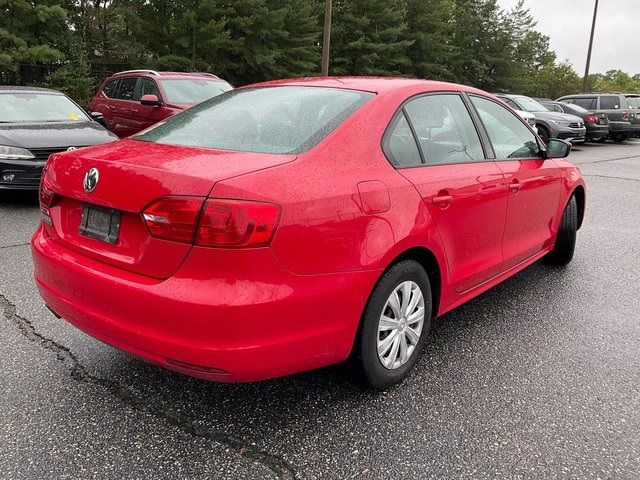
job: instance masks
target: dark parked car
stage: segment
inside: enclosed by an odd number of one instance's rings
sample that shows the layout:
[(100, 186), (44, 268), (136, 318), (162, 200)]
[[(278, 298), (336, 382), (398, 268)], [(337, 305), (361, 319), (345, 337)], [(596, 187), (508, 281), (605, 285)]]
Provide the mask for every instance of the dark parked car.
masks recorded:
[(586, 136), (588, 140), (597, 141), (605, 139), (609, 134), (609, 120), (606, 114), (602, 113), (597, 114), (583, 108), (578, 105), (561, 102), (549, 101), (545, 100), (540, 102), (551, 111), (570, 114), (583, 118), (587, 131)]
[(229, 83), (212, 74), (200, 73), (160, 72), (152, 70), (131, 70), (118, 73), (104, 80), (87, 108), (89, 112), (98, 112), (105, 116), (106, 126), (120, 137), (130, 136), (186, 109), (194, 105), (232, 89)]
[(0, 189), (38, 189), (43, 167), (50, 154), (86, 146), (101, 144), (115, 140), (117, 137), (91, 118), (75, 103), (62, 93), (52, 90), (30, 87), (0, 86)]
[(529, 97), (522, 95), (517, 95), (497, 94), (498, 97), (514, 109), (527, 111), (536, 115), (536, 126), (539, 135), (546, 144), (550, 138), (557, 138), (569, 141), (574, 144), (586, 142), (586, 130), (582, 118), (577, 116), (556, 112), (551, 112), (537, 101)]
[(637, 115), (635, 110), (630, 107), (629, 100), (624, 94), (600, 93), (590, 93), (588, 94), (570, 95), (559, 98), (556, 101), (574, 104), (593, 112), (597, 114), (606, 114), (610, 121), (610, 132), (609, 137), (616, 142), (622, 142), (633, 136), (640, 135), (640, 115)]

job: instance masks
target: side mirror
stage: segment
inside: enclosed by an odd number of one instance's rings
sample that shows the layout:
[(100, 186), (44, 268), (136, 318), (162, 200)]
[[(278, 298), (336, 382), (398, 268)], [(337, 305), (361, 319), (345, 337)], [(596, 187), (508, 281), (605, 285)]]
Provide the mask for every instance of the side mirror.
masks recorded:
[(105, 127), (107, 127), (107, 122), (102, 113), (93, 111), (95, 112), (90, 113), (91, 118), (98, 123)]
[(568, 157), (572, 149), (572, 145), (567, 141), (555, 138), (551, 138), (548, 142), (543, 156), (545, 159), (560, 158), (564, 158)]
[(157, 96), (152, 94), (146, 94), (148, 95), (143, 95), (140, 100), (141, 105), (154, 106), (159, 106), (161, 103)]

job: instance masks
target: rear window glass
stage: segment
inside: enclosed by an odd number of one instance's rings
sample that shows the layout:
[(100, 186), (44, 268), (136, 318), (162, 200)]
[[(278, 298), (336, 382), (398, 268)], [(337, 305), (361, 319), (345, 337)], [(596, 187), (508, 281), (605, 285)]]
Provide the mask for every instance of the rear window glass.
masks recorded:
[(228, 91), (232, 90), (232, 86), (226, 82), (218, 80), (190, 79), (170, 79), (161, 81), (169, 103), (182, 104), (197, 104)]
[(580, 98), (575, 98), (574, 100), (574, 104), (584, 108), (588, 110), (592, 110), (596, 108), (596, 98), (594, 97), (584, 97)]
[(110, 98), (114, 98), (115, 97), (117, 92), (118, 82), (120, 80), (112, 80), (107, 83), (103, 89), (103, 93), (106, 97)]
[[(620, 97), (608, 95), (609, 96), (600, 96), (600, 109), (617, 109), (621, 108), (620, 101)], [(628, 108), (627, 106), (622, 108)]]
[(365, 92), (321, 87), (281, 86), (275, 87), (238, 89), (220, 95), (169, 119), (135, 138), (139, 140), (166, 144), (263, 153), (301, 153), (314, 147), (375, 94)]
[(636, 109), (640, 108), (640, 97), (627, 97), (627, 99), (631, 108), (635, 108)]
[(136, 85), (137, 81), (137, 78), (125, 78), (120, 81), (120, 85), (117, 96), (118, 99), (127, 100), (132, 100), (133, 98)]

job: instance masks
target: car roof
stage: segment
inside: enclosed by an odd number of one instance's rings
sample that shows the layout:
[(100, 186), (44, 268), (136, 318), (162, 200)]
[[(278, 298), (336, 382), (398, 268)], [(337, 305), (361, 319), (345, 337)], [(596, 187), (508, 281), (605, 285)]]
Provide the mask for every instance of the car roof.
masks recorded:
[(406, 89), (415, 89), (422, 86), (425, 91), (438, 91), (443, 90), (456, 91), (475, 92), (486, 95), (486, 92), (471, 87), (445, 82), (426, 80), (414, 78), (400, 77), (383, 77), (349, 76), (342, 77), (338, 76), (333, 77), (306, 77), (268, 81), (248, 85), (243, 88), (282, 86), (309, 86), (338, 88), (379, 93), (389, 92)]
[(0, 86), (0, 94), (5, 93), (44, 93), (58, 95), (63, 95), (63, 93), (55, 90), (38, 87), (20, 86)]
[(134, 76), (137, 77), (142, 76), (146, 76), (154, 78), (177, 77), (193, 77), (208, 78), (214, 80), (218, 80), (225, 81), (212, 73), (202, 72), (185, 72), (163, 71), (141, 69), (139, 70), (130, 70), (114, 73), (108, 78), (122, 78)]

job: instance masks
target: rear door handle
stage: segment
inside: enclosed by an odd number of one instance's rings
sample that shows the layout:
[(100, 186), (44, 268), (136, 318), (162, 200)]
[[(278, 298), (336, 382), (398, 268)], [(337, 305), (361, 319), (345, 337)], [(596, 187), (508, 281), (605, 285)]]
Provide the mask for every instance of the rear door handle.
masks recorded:
[(513, 193), (517, 193), (521, 188), (521, 183), (517, 180), (513, 180), (509, 185), (509, 190), (513, 192)]
[(432, 198), (432, 203), (437, 206), (442, 207), (446, 207), (452, 203), (453, 197), (452, 195), (439, 195)]

